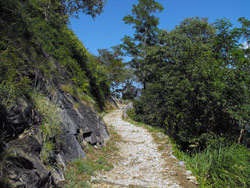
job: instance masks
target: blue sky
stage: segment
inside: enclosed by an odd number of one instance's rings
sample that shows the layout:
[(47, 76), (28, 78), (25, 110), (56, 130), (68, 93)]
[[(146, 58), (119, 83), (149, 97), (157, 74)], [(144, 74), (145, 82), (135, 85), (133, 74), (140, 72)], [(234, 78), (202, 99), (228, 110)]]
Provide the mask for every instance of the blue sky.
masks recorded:
[[(124, 16), (131, 13), (132, 5), (137, 3), (137, 0), (107, 0), (107, 3), (102, 14), (97, 17), (98, 18), (93, 19), (89, 16), (80, 14), (79, 19), (71, 19), (71, 28), (91, 53), (97, 55), (97, 49), (104, 48), (110, 48), (110, 47), (121, 43), (121, 39), (126, 35), (133, 35), (132, 25), (125, 25), (122, 20)], [(224, 17), (230, 19), (234, 26), (239, 26), (236, 21), (240, 17), (245, 17), (250, 21), (250, 0), (158, 0), (164, 7), (164, 11), (157, 15), (160, 19), (160, 23), (159, 28), (171, 30), (183, 20), (184, 18), (197, 16), (209, 18), (209, 22), (213, 22), (217, 19)]]

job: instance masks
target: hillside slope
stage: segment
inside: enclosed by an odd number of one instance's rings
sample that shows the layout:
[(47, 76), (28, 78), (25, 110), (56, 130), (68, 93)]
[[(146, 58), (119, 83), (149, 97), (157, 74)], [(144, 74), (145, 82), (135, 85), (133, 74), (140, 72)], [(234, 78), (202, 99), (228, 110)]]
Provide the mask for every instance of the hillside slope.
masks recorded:
[(109, 98), (109, 85), (105, 78), (104, 69), (84, 47), (67, 25), (68, 19), (67, 15), (60, 14), (60, 5), (55, 1), (50, 1), (49, 9), (45, 8), (47, 1), (13, 1), (0, 1), (0, 106), (0, 173), (0, 187), (57, 187), (64, 179), (63, 173), (67, 165), (72, 159), (85, 157), (84, 147), (87, 143), (98, 146), (102, 145), (109, 136), (107, 129), (101, 118), (96, 115), (96, 111), (104, 108), (105, 98)]

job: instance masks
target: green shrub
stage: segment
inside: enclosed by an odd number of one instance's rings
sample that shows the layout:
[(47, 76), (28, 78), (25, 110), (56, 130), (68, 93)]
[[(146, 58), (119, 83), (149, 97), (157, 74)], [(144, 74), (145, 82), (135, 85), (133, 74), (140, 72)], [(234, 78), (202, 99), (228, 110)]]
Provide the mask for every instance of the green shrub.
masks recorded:
[(135, 121), (137, 120), (137, 114), (135, 112), (134, 108), (129, 109), (127, 110), (127, 114), (129, 117), (130, 118)]
[[(206, 18), (197, 18), (187, 18), (181, 24), (171, 31), (163, 31), (157, 36), (160, 42), (146, 50), (146, 64), (143, 75), (143, 79), (147, 78), (145, 87), (134, 106), (139, 121), (155, 126), (159, 126), (165, 128), (166, 132), (176, 141), (183, 151), (201, 149), (205, 148), (209, 142), (210, 138), (214, 136), (230, 137), (235, 142), (239, 136), (240, 128), (243, 124), (247, 124), (250, 117), (250, 92), (249, 57), (241, 46), (240, 43), (242, 28), (232, 28), (232, 24), (226, 19), (219, 21), (214, 24), (209, 24)], [(245, 137), (242, 137), (242, 143), (245, 143)], [(231, 46), (226, 51), (225, 46)], [(143, 70), (139, 69), (134, 72)]]

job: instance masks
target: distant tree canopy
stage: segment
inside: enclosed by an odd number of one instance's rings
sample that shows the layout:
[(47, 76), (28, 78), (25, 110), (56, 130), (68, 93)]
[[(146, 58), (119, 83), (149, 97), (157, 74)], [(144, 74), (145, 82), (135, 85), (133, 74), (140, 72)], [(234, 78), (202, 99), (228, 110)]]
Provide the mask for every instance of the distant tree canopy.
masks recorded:
[(125, 99), (132, 99), (136, 97), (138, 93), (138, 89), (133, 85), (136, 80), (134, 75), (134, 71), (128, 66), (128, 63), (124, 63), (122, 58), (121, 58), (123, 54), (120, 50), (119, 46), (115, 46), (112, 50), (102, 49), (97, 50), (99, 51), (98, 59), (105, 68), (107, 77), (108, 77), (108, 83), (109, 81), (112, 96), (120, 98), (121, 97)]
[(106, 73), (111, 87), (111, 91), (115, 91), (118, 88), (119, 84), (123, 82), (125, 78), (124, 72), (125, 70), (125, 66), (126, 64), (122, 62), (122, 58), (120, 57), (119, 53), (107, 50), (108, 49), (99, 49), (98, 52), (99, 52), (98, 59), (106, 68)]

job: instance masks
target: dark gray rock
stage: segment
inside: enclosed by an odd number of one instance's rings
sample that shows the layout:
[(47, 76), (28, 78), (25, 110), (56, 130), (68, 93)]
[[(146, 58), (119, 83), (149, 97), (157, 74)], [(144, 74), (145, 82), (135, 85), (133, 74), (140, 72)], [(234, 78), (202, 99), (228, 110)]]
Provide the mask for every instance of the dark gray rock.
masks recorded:
[(80, 145), (75, 136), (70, 134), (64, 133), (65, 134), (61, 135), (61, 149), (59, 154), (60, 154), (62, 158), (66, 163), (71, 161), (73, 159), (80, 158), (84, 158), (85, 156), (85, 154)]
[(55, 183), (51, 173), (47, 168), (42, 162), (39, 156), (41, 149), (41, 144), (35, 137), (34, 132), (29, 132), (18, 138), (8, 143), (6, 149), (8, 153), (8, 157), (4, 160), (7, 165), (5, 168), (6, 170), (6, 175), (8, 178), (10, 187), (17, 187), (34, 188), (32, 187), (42, 188), (57, 187)]
[(37, 115), (32, 107), (32, 105), (22, 98), (18, 98), (16, 103), (7, 113), (6, 109), (5, 109), (1, 107), (1, 113), (3, 117), (1, 117), (0, 127), (1, 135), (2, 139), (6, 142), (10, 140), (16, 139), (24, 130), (29, 128), (31, 126), (29, 125), (34, 125), (42, 119), (37, 116)]
[[(36, 76), (37, 89), (46, 94), (51, 101), (58, 105), (58, 109), (61, 113), (61, 128), (59, 141), (55, 139), (56, 145), (55, 151), (49, 153), (49, 161), (56, 167), (51, 171), (42, 161), (40, 157), (44, 142), (43, 134), (40, 128), (43, 118), (36, 112), (34, 107), (29, 99), (19, 98), (11, 110), (7, 111), (4, 106), (0, 106), (0, 163), (1, 161), (1, 153), (6, 152), (11, 155), (3, 162), (8, 164), (4, 170), (5, 177), (8, 177), (10, 187), (27, 188), (43, 188), (56, 187), (64, 181), (64, 172), (68, 163), (77, 158), (84, 158), (85, 154), (84, 149), (87, 143), (94, 145), (102, 146), (109, 137), (108, 131), (102, 119), (96, 115), (95, 111), (76, 97), (65, 92), (60, 89), (62, 84), (72, 84), (65, 70), (56, 63), (58, 70), (63, 77), (56, 77), (49, 81), (42, 75)], [(48, 88), (54, 87), (53, 95)], [(36, 77), (30, 73), (26, 74), (30, 77)], [(80, 107), (74, 108), (75, 103), (79, 104)], [(0, 186), (4, 184), (0, 177)], [(82, 145), (79, 143), (86, 143)]]

